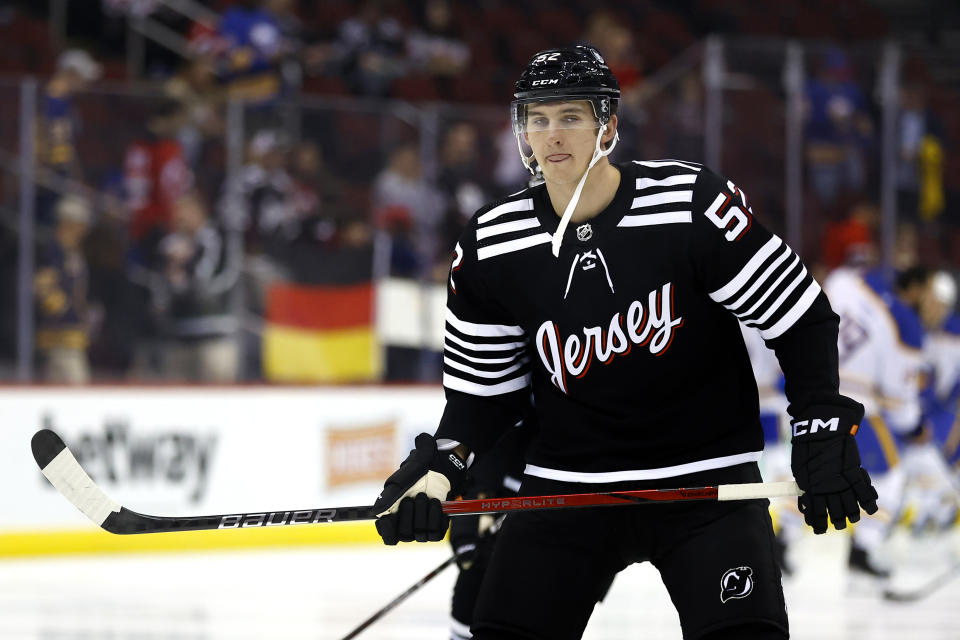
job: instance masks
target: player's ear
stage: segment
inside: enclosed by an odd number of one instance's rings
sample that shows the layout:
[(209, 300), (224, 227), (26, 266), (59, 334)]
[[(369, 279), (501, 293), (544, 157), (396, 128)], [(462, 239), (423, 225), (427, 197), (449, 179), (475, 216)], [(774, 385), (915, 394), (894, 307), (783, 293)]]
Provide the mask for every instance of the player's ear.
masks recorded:
[(602, 144), (605, 146), (612, 140), (616, 134), (618, 123), (618, 118), (616, 114), (612, 114), (607, 124), (607, 128), (601, 139)]

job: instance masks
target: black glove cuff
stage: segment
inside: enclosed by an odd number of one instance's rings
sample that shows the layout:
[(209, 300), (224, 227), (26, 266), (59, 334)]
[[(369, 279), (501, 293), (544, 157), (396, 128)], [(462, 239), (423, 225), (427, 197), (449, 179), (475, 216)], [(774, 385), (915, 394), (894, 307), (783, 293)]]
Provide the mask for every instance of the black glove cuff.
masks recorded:
[(792, 431), (791, 442), (804, 441), (815, 441), (832, 439), (850, 434), (852, 429), (862, 421), (864, 413), (863, 406), (851, 400), (844, 398), (849, 404), (824, 404), (810, 405), (797, 415), (791, 423)]
[(455, 495), (459, 493), (463, 486), (466, 478), (467, 464), (465, 460), (452, 450), (446, 450), (444, 451), (437, 451), (431, 464), (430, 469), (443, 474), (449, 480), (451, 488), (451, 493)]

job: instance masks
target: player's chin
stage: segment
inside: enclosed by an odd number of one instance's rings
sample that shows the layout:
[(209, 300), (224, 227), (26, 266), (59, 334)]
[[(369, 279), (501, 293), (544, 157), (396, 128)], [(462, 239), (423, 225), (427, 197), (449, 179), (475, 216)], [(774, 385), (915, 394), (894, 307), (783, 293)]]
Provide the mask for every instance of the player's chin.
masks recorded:
[(583, 168), (578, 167), (574, 161), (573, 157), (569, 156), (565, 161), (557, 162), (545, 161), (541, 166), (542, 171), (545, 179), (556, 184), (575, 183), (579, 180), (583, 173)]

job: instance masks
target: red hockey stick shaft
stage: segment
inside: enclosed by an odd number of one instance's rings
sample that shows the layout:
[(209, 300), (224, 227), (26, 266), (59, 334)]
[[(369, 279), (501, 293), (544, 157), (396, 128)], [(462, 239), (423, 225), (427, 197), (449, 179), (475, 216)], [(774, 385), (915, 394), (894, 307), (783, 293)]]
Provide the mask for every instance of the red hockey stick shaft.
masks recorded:
[(451, 515), (463, 515), (483, 513), (500, 513), (513, 511), (634, 504), (704, 500), (720, 501), (797, 496), (801, 493), (795, 482), (772, 482), (766, 483), (732, 484), (691, 488), (629, 490), (625, 491), (554, 495), (507, 498), (494, 498), (448, 501), (442, 503), (444, 513)]

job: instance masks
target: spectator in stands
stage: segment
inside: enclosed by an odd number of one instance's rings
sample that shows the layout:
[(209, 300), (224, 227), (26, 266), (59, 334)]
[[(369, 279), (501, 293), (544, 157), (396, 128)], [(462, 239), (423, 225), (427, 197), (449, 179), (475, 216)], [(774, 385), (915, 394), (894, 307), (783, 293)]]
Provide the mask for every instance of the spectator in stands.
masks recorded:
[(876, 232), (880, 218), (878, 209), (875, 203), (866, 200), (857, 203), (843, 221), (826, 223), (822, 239), (822, 260), (824, 268), (829, 271), (844, 265), (855, 266), (864, 266), (876, 264), (877, 258)]
[(853, 68), (846, 54), (838, 49), (832, 49), (826, 53), (819, 73), (807, 83), (805, 96), (807, 120), (806, 125), (806, 156), (811, 184), (822, 206), (829, 211), (842, 196), (862, 191), (866, 181), (866, 150), (873, 136), (873, 124), (866, 101), (853, 76)]
[(387, 95), (394, 80), (407, 72), (404, 48), (405, 44), (404, 28), (398, 21), (385, 13), (383, 0), (366, 0), (361, 6), (357, 15), (344, 21), (341, 25), (334, 46), (332, 56), (347, 85), (352, 92), (360, 95), (379, 96)]
[[(247, 161), (239, 173), (227, 183), (219, 207), (219, 214), (224, 225), (230, 228), (242, 229), (245, 237), (245, 251), (252, 256), (269, 255), (282, 260), (284, 240), (296, 236), (299, 217), (296, 199), (296, 187), (288, 170), (289, 143), (285, 135), (278, 131), (269, 129), (256, 132), (247, 147)], [(310, 203), (301, 204), (309, 209)]]
[(194, 58), (184, 63), (179, 71), (164, 84), (164, 94), (179, 104), (183, 117), (175, 136), (181, 146), (185, 158), (189, 166), (196, 171), (202, 159), (204, 146), (207, 141), (222, 136), (224, 129), (224, 93), (216, 78), (215, 58), (211, 55), (197, 52)]
[[(68, 49), (57, 58), (56, 71), (46, 85), (42, 99), (42, 112), (38, 130), (38, 149), (41, 168), (52, 170), (53, 176), (40, 175), (41, 183), (58, 177), (80, 179), (81, 172), (76, 151), (76, 139), (81, 123), (74, 105), (74, 95), (102, 76), (102, 67), (86, 51), (79, 49)], [(41, 187), (38, 191), (36, 218), (39, 225), (51, 227), (55, 224), (55, 206), (59, 198), (59, 192)]]
[(926, 88), (921, 82), (908, 76), (907, 81), (901, 90), (900, 107), (897, 130), (898, 157), (897, 172), (898, 214), (910, 220), (933, 221), (945, 208), (945, 199), (943, 182), (945, 130), (943, 123), (928, 105)]
[(43, 143), (42, 147), (44, 164), (64, 175), (75, 175), (76, 169), (75, 137), (79, 124), (73, 104), (74, 94), (83, 89), (90, 83), (100, 78), (102, 74), (102, 68), (86, 51), (79, 49), (69, 49), (59, 56), (55, 73), (46, 86), (44, 93), (44, 122), (41, 131)]
[(423, 177), (418, 146), (414, 143), (403, 143), (391, 152), (386, 166), (374, 181), (373, 202), (375, 220), (378, 227), (387, 231), (392, 241), (391, 265), (394, 275), (427, 278), (435, 277), (438, 265), (444, 265), (439, 271), (442, 281), (447, 255), (446, 247), (441, 251), (443, 215), (443, 196)]
[[(704, 160), (704, 131), (705, 127), (703, 86), (700, 72), (691, 72), (684, 75), (679, 82), (676, 95), (670, 105), (668, 114), (667, 153), (668, 157), (684, 158), (696, 161)], [(657, 120), (658, 124), (662, 125), (662, 121)]]
[(441, 251), (450, 251), (460, 236), (465, 225), (478, 209), (491, 199), (493, 190), (485, 178), (486, 173), (480, 165), (479, 136), (475, 125), (467, 121), (452, 125), (446, 132), (441, 145), (440, 172), (437, 183), (445, 199), (444, 235)]
[[(271, 128), (256, 133), (248, 144), (246, 164), (225, 184), (222, 196), (217, 206), (220, 223), (230, 233), (242, 233), (245, 256), (242, 286), (244, 290), (245, 312), (261, 318), (265, 312), (267, 292), (275, 281), (289, 279), (290, 243), (296, 240), (300, 230), (296, 186), (288, 170), (289, 143), (284, 135)], [(244, 333), (242, 371), (257, 372), (262, 370), (259, 335)]]
[(164, 374), (173, 379), (209, 382), (234, 382), (237, 378), (240, 359), (237, 344), (238, 319), (230, 313), (230, 295), (238, 281), (241, 256), (232, 251), (224, 233), (209, 221), (205, 204), (196, 192), (189, 192), (175, 201), (172, 230), (159, 244), (159, 274), (154, 291), (154, 307), (161, 316), (161, 324), (169, 343), (164, 355)]
[(36, 345), (42, 359), (42, 379), (48, 382), (74, 384), (87, 383), (91, 377), (87, 353), (89, 338), (87, 318), (88, 269), (82, 250), (82, 244), (91, 220), (90, 205), (84, 200), (75, 196), (64, 196), (55, 206), (57, 221), (52, 241), (41, 249), (34, 279), (34, 288), (37, 305), (37, 322)]
[(89, 286), (88, 307), (90, 334), (89, 360), (93, 371), (118, 375), (128, 371), (132, 363), (135, 345), (147, 314), (148, 302), (144, 292), (129, 280), (126, 263), (129, 249), (129, 219), (123, 188), (123, 177), (120, 171), (114, 171), (101, 187), (101, 197), (97, 202), (98, 214), (85, 239), (83, 249), (89, 272)]
[(223, 13), (217, 33), (227, 42), (227, 49), (220, 58), (220, 74), (230, 97), (240, 99), (255, 106), (268, 105), (279, 97), (284, 89), (280, 67), (283, 58), (296, 47), (284, 38), (280, 22), (270, 0), (237, 0)]
[(297, 51), (301, 48), (303, 39), (304, 25), (298, 14), (295, 0), (264, 0), (261, 8), (272, 15), (287, 46), (289, 52)]
[[(646, 155), (640, 145), (647, 137), (642, 134), (642, 124), (648, 120), (643, 111), (647, 89), (643, 81), (643, 58), (635, 47), (634, 33), (625, 17), (607, 9), (597, 9), (589, 16), (582, 41), (602, 51), (605, 62), (620, 82), (621, 91), (619, 132), (620, 140), (615, 153), (623, 157), (637, 157)], [(663, 126), (663, 122), (657, 122), (656, 126)], [(686, 157), (679, 154), (671, 157)]]
[(449, 95), (449, 80), (464, 73), (470, 61), (470, 48), (453, 23), (452, 9), (449, 0), (426, 0), (416, 28), (412, 30), (407, 39), (407, 53), (412, 71), (428, 74), (437, 79), (439, 95)]
[(290, 172), (294, 185), (294, 207), (302, 222), (302, 236), (309, 236), (313, 242), (325, 245), (334, 245), (364, 243), (369, 240), (369, 228), (365, 213), (350, 210), (343, 205), (344, 185), (340, 178), (333, 174), (325, 164), (319, 147), (311, 142), (302, 142), (293, 149)]
[(613, 74), (618, 78), (622, 95), (620, 108), (638, 109), (643, 97), (642, 81), (643, 77), (643, 58), (636, 48), (634, 38), (634, 32), (630, 27), (630, 23), (622, 17), (607, 9), (598, 9), (589, 15), (582, 41), (601, 50), (605, 61)]
[(151, 113), (148, 117), (140, 137), (127, 149), (124, 164), (124, 189), (130, 214), (130, 234), (134, 263), (149, 269), (159, 239), (169, 232), (173, 203), (193, 186), (194, 176), (186, 160), (182, 147), (175, 137), (184, 120), (184, 111), (175, 100), (163, 99), (151, 103)]
[(505, 194), (513, 193), (527, 186), (530, 175), (518, 156), (517, 149), (517, 139), (509, 119), (497, 132), (494, 140), (496, 160), (493, 170), (493, 179), (496, 185), (497, 192)]

